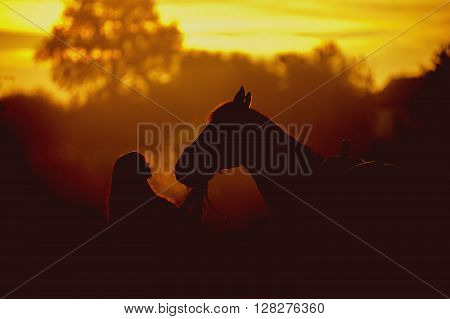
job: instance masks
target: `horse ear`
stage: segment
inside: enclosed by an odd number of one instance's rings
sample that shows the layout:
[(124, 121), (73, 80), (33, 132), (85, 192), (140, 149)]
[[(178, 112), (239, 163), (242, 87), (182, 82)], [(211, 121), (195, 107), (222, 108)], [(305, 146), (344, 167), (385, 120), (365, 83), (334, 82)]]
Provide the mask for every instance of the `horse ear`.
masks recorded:
[(251, 103), (252, 99), (251, 91), (250, 93), (249, 91), (245, 97), (244, 104), (245, 108), (250, 108)]
[(233, 102), (236, 103), (244, 103), (245, 91), (243, 87), (241, 86), (240, 90), (237, 93), (234, 98)]

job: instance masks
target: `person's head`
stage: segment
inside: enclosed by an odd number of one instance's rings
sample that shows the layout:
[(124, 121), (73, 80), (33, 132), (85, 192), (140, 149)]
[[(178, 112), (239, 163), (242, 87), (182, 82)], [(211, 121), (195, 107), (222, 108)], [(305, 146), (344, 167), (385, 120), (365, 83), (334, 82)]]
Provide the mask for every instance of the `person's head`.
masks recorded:
[(120, 217), (152, 195), (152, 191), (147, 182), (148, 179), (152, 176), (150, 168), (143, 155), (137, 152), (130, 152), (118, 158), (115, 163), (112, 175), (111, 190), (109, 200), (109, 211), (111, 219), (116, 219)]

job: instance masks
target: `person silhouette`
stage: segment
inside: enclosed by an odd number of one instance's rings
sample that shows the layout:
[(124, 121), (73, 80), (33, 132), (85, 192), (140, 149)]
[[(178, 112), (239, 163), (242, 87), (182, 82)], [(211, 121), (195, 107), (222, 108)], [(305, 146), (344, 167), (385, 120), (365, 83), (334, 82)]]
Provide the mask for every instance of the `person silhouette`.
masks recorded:
[(178, 291), (183, 291), (181, 285), (190, 274), (192, 269), (196, 270), (200, 263), (198, 259), (201, 255), (203, 238), (202, 228), (195, 223), (187, 213), (186, 207), (200, 197), (196, 190), (189, 193), (183, 206), (179, 208), (169, 200), (155, 193), (146, 181), (152, 177), (152, 172), (143, 155), (137, 152), (131, 152), (121, 156), (116, 160), (112, 174), (112, 180), (109, 199), (109, 226), (99, 233), (72, 258), (70, 263), (60, 265), (55, 274), (46, 284), (53, 291), (72, 297), (80, 296), (122, 298), (145, 296), (150, 297), (173, 296)]
[(147, 211), (147, 217), (163, 217), (168, 218), (182, 215), (186, 215), (187, 211), (202, 201), (205, 189), (201, 187), (197, 187), (192, 189), (186, 198), (182, 206), (179, 208), (171, 201), (166, 198), (155, 193), (153, 189), (149, 186), (148, 181), (152, 176), (151, 170), (143, 155), (137, 152), (130, 152), (118, 158), (115, 163), (112, 175), (111, 191), (109, 198), (108, 222), (114, 222), (125, 217), (133, 211), (143, 208)]
[[(87, 258), (85, 264), (95, 265), (94, 269), (101, 269), (101, 271), (92, 271), (91, 278), (110, 293), (116, 296), (128, 296), (124, 289), (128, 291), (130, 295), (144, 291), (149, 294), (165, 292), (170, 293), (174, 285), (174, 278), (182, 279), (186, 275), (187, 266), (192, 267), (197, 264), (194, 256), (198, 255), (199, 246), (198, 242), (203, 241), (201, 228), (187, 213), (187, 207), (200, 198), (198, 191), (191, 191), (186, 198), (184, 206), (178, 207), (170, 200), (156, 193), (148, 184), (148, 179), (152, 177), (151, 169), (146, 161), (144, 156), (138, 152), (131, 152), (119, 157), (116, 161), (113, 169), (109, 201), (109, 229), (86, 250)], [(179, 266), (189, 260), (188, 265), (181, 270)], [(148, 288), (153, 286), (155, 291)]]
[(146, 181), (153, 176), (151, 170), (143, 155), (137, 152), (130, 152), (118, 158), (113, 168), (111, 190), (109, 200), (109, 218), (110, 225), (114, 226), (108, 237), (112, 248), (126, 251), (128, 255), (140, 256), (144, 252), (150, 249), (155, 252), (159, 251), (165, 253), (172, 250), (179, 250), (182, 246), (186, 247), (194, 238), (200, 239), (202, 231), (200, 224), (200, 215), (195, 213), (193, 209), (198, 208), (203, 201), (205, 188), (193, 188), (187, 196), (182, 206), (178, 207), (171, 201), (155, 192)]
[(116, 161), (113, 170), (112, 177), (111, 190), (109, 198), (109, 203), (108, 222), (115, 222), (134, 210), (139, 210), (142, 206), (153, 211), (157, 208), (162, 209), (170, 214), (175, 213), (177, 207), (167, 199), (157, 195), (148, 184), (148, 179), (152, 177), (152, 172), (143, 155), (137, 152), (131, 152), (119, 157)]

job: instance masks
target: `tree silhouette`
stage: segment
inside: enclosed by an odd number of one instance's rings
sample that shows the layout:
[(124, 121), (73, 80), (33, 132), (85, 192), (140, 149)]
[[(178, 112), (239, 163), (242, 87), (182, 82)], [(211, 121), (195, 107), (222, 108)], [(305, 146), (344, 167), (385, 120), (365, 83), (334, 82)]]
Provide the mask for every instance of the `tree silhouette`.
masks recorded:
[(130, 1), (114, 0), (77, 0), (68, 3), (62, 15), (61, 22), (52, 29), (53, 36), (46, 39), (36, 51), (35, 58), (39, 61), (51, 61), (53, 80), (62, 87), (74, 91), (84, 90), (114, 94), (120, 91), (122, 87), (118, 81), (95, 65), (92, 61), (134, 87), (144, 92), (148, 91), (152, 83), (168, 81), (173, 67), (173, 62), (182, 46), (182, 36), (176, 25), (164, 25), (161, 21), (155, 7), (154, 0), (134, 0)]

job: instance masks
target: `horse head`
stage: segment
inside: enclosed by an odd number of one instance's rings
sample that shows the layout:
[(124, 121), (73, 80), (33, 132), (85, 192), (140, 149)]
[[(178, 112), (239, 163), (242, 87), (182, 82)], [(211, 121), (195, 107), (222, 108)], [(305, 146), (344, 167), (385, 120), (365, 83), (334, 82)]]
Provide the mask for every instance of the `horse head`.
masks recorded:
[(246, 93), (242, 86), (232, 101), (224, 103), (215, 108), (210, 114), (206, 125), (195, 141), (184, 150), (179, 159), (175, 167), (175, 172), (177, 180), (188, 186), (192, 187), (202, 185), (206, 183), (219, 171), (236, 167), (242, 165), (245, 147), (242, 136), (242, 128), (247, 122), (249, 118), (249, 113), (252, 97), (250, 92)]

